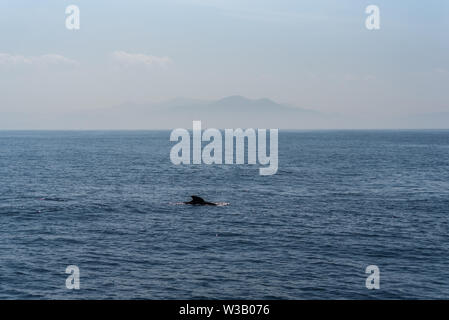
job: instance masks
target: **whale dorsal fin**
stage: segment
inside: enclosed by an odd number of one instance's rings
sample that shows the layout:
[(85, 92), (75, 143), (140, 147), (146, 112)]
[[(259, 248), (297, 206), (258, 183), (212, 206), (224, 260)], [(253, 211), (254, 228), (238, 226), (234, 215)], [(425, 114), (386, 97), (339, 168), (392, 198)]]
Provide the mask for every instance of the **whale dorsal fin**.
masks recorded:
[(197, 196), (191, 196), (193, 202), (202, 203), (203, 203), (206, 201), (202, 198)]

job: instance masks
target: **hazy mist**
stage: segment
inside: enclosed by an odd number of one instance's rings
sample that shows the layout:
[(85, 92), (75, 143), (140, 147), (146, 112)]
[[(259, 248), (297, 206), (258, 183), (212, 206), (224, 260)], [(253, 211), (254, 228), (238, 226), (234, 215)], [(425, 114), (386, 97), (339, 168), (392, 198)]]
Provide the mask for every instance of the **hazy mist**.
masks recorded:
[(296, 129), (354, 128), (449, 128), (449, 81), (448, 2), (443, 0), (408, 1), (407, 5), (391, 1), (375, 1), (380, 9), (380, 30), (367, 30), (365, 25), (367, 1), (256, 1), (185, 0), (165, 1), (75, 1), (80, 10), (80, 30), (68, 30), (65, 26), (65, 9), (73, 1), (55, 1), (7, 0), (0, 3), (2, 18), (0, 22), (0, 129), (160, 129), (191, 126), (192, 120), (201, 120), (209, 127), (272, 127)]

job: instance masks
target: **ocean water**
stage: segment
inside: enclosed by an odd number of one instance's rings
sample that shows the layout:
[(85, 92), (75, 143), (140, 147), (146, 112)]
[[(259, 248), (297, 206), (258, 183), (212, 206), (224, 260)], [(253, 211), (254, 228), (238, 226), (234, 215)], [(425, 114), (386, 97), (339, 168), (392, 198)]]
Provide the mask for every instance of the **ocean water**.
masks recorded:
[[(194, 165), (175, 166), (170, 162), (169, 153), (174, 143), (169, 141), (169, 131), (103, 132), (0, 132), (0, 299), (125, 299), (129, 298), (144, 299), (410, 299), (449, 298), (449, 131), (279, 131), (279, 170), (275, 176), (260, 176), (257, 165), (232, 166)], [(228, 202), (226, 207), (195, 207), (176, 204), (188, 200), (191, 194), (200, 195), (209, 201)], [(365, 286), (367, 265), (377, 265), (380, 270), (380, 290), (368, 290)], [(77, 265), (80, 270), (80, 290), (68, 290), (65, 285), (67, 265)]]

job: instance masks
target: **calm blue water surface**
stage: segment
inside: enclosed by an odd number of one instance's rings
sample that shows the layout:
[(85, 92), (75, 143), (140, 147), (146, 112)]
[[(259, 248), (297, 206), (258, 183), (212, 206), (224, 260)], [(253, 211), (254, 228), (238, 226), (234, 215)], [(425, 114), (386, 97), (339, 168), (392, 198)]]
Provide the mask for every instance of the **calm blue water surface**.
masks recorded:
[[(169, 131), (163, 132), (0, 132), (0, 298), (15, 299), (60, 298), (64, 299), (99, 298), (188, 299), (192, 298), (293, 299), (449, 298), (449, 131), (337, 131), (279, 132), (279, 172), (273, 176), (259, 176), (258, 166), (175, 166), (170, 162), (169, 153), (174, 143), (169, 141)], [(230, 202), (228, 207), (192, 207), (175, 203), (188, 200), (192, 193), (211, 201)], [(381, 269), (380, 291), (365, 288), (365, 267), (373, 264)], [(77, 291), (65, 289), (67, 265), (78, 265), (81, 275), (81, 289)]]

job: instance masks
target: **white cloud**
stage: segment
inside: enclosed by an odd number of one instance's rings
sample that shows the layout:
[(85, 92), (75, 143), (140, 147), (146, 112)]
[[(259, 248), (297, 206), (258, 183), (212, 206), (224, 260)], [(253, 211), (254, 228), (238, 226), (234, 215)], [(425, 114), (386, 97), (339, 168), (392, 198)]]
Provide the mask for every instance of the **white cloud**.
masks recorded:
[(170, 58), (165, 56), (163, 57), (149, 55), (128, 53), (123, 51), (116, 51), (112, 53), (112, 58), (117, 62), (123, 65), (128, 66), (139, 65), (143, 65), (147, 67), (155, 66), (165, 66), (171, 63), (172, 61)]
[(47, 54), (39, 56), (32, 56), (14, 55), (6, 53), (0, 53), (0, 65), (77, 65), (78, 63), (77, 61), (67, 58), (61, 55), (55, 54)]

